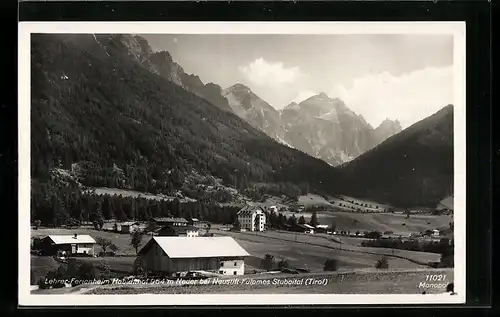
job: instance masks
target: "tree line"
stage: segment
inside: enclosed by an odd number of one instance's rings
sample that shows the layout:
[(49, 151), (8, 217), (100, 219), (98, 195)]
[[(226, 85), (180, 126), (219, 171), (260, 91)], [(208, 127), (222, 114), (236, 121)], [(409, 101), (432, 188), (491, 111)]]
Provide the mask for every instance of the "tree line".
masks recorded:
[(218, 204), (206, 204), (198, 201), (190, 202), (182, 202), (177, 198), (169, 201), (165, 200), (152, 200), (141, 197), (124, 197), (120, 195), (98, 195), (92, 192), (86, 192), (67, 184), (51, 187), (47, 184), (35, 184), (31, 200), (31, 221), (40, 221), (42, 226), (53, 226), (72, 225), (87, 222), (100, 222), (107, 220), (116, 219), (120, 221), (132, 220), (147, 221), (154, 217), (182, 217), (187, 219), (193, 217), (205, 221), (225, 224), (234, 222), (239, 208), (235, 206), (222, 206)]

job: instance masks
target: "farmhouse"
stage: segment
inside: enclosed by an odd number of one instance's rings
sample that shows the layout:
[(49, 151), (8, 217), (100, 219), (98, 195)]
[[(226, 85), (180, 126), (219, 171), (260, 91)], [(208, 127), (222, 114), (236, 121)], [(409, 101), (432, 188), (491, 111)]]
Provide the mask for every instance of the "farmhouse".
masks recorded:
[(50, 235), (44, 238), (40, 242), (40, 249), (42, 255), (55, 255), (61, 253), (68, 255), (94, 255), (96, 242), (92, 237), (88, 235), (83, 235), (76, 234), (72, 235)]
[(183, 237), (152, 237), (138, 253), (141, 265), (147, 274), (169, 276), (176, 273), (200, 270), (207, 271), (217, 272), (224, 275), (244, 275), (244, 258), (250, 254), (245, 250), (231, 237), (201, 237), (194, 239)]
[(175, 226), (167, 225), (157, 230), (157, 235), (160, 236), (170, 236), (191, 237), (197, 237), (199, 234), (199, 229), (195, 227), (190, 225), (182, 226)]
[(327, 233), (329, 229), (329, 226), (327, 225), (316, 225), (316, 229), (315, 227), (316, 232), (321, 233)]
[(168, 225), (173, 226), (186, 226), (188, 225), (188, 221), (186, 219), (182, 218), (162, 217), (158, 217), (156, 218), (152, 218), (150, 222), (157, 228), (163, 227)]
[(195, 227), (196, 228), (200, 230), (198, 231), (206, 232), (208, 229), (210, 225), (209, 222), (205, 221), (202, 221), (197, 218), (191, 218), (188, 220), (188, 224)]
[(258, 207), (254, 206), (247, 205), (240, 210), (237, 214), (237, 217), (241, 228), (250, 231), (265, 231), (266, 216), (262, 209)]
[(293, 224), (290, 228), (289, 230), (296, 232), (308, 233), (313, 234), (314, 232), (314, 227), (307, 224)]
[(127, 233), (129, 233), (139, 229), (140, 225), (139, 222), (124, 222), (120, 224), (120, 232)]

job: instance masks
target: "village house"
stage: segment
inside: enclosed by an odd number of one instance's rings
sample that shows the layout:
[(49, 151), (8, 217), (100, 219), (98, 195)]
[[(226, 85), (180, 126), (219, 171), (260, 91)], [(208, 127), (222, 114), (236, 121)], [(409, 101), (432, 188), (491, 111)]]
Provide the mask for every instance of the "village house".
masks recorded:
[(328, 225), (324, 225), (318, 224), (320, 225), (316, 225), (315, 231), (318, 233), (325, 233), (329, 232), (329, 227)]
[(152, 218), (149, 222), (149, 230), (154, 231), (159, 229), (168, 225), (173, 226), (184, 226), (188, 225), (188, 221), (187, 220), (183, 218), (167, 217), (154, 217), (156, 218)]
[(249, 231), (264, 231), (266, 222), (266, 215), (260, 207), (247, 205), (240, 210), (237, 214), (237, 218), (241, 229)]
[(120, 228), (120, 232), (125, 233), (130, 233), (140, 229), (140, 225), (139, 222), (123, 222), (119, 224)]
[(156, 232), (158, 236), (170, 236), (191, 237), (198, 237), (199, 235), (199, 229), (195, 227), (190, 225), (176, 226), (167, 225), (157, 230)]
[(188, 224), (196, 228), (197, 228), (200, 233), (200, 234), (205, 233), (207, 232), (210, 226), (210, 223), (206, 221), (202, 221), (197, 218), (191, 218), (188, 220)]
[(50, 235), (44, 238), (40, 242), (39, 247), (42, 255), (64, 255), (68, 256), (75, 255), (89, 255), (93, 256), (95, 252), (96, 241), (92, 237), (88, 235), (75, 234), (73, 235)]
[(244, 258), (250, 255), (231, 237), (200, 237), (195, 239), (191, 239), (184, 237), (175, 237), (155, 236), (148, 241), (138, 254), (139, 259), (145, 273), (149, 275), (166, 276), (171, 276), (178, 273), (194, 271), (204, 271), (215, 272), (225, 275), (244, 275)]
[(269, 208), (269, 212), (272, 212), (277, 213), (278, 211), (278, 210), (277, 206), (270, 206)]

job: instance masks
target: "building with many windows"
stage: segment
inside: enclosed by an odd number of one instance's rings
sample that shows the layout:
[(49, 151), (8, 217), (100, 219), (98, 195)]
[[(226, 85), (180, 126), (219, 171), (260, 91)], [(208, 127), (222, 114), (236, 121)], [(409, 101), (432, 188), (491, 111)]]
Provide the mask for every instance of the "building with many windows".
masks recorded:
[(263, 211), (261, 207), (247, 205), (239, 211), (237, 215), (238, 221), (242, 230), (253, 231), (265, 231), (266, 217), (265, 213)]

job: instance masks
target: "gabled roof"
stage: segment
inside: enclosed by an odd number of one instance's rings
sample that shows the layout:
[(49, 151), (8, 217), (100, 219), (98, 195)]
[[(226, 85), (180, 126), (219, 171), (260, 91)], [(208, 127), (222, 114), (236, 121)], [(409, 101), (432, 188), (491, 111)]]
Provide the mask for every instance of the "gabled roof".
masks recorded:
[(257, 211), (261, 211), (262, 213), (262, 208), (261, 208), (257, 206), (247, 205), (240, 209), (240, 211), (236, 214), (239, 216), (248, 216)]
[(314, 229), (314, 227), (307, 224), (297, 224), (297, 226), (302, 228), (309, 229)]
[(127, 226), (135, 225), (139, 225), (139, 222), (127, 221), (129, 222), (125, 222), (119, 223), (121, 226), (125, 226), (129, 225)]
[(189, 231), (198, 231), (200, 230), (196, 227), (190, 225), (182, 226), (178, 226), (166, 225), (155, 231), (158, 232), (162, 231), (166, 229), (170, 229), (174, 230), (177, 234), (183, 234)]
[(65, 244), (72, 244), (76, 243), (81, 244), (93, 244), (97, 242), (89, 235), (83, 235), (77, 234), (75, 238), (75, 235), (49, 235), (48, 238), (50, 238), (56, 245)]
[(144, 246), (138, 254), (142, 254), (148, 247), (152, 243), (157, 243), (163, 251), (167, 254), (169, 258), (195, 258), (218, 257), (249, 256), (250, 254), (244, 249), (231, 237), (199, 237), (195, 238), (181, 237), (155, 236)]
[(185, 223), (189, 222), (187, 220), (183, 218), (165, 217), (156, 217), (152, 219), (157, 222), (180, 222)]

